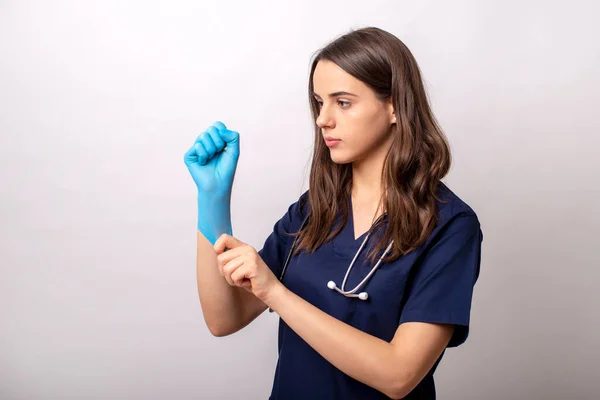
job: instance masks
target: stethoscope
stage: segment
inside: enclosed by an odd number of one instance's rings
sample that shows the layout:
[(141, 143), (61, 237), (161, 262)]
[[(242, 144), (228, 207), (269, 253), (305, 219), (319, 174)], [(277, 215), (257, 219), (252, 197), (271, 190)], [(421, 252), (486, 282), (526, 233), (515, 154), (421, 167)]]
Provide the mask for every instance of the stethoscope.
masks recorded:
[[(362, 281), (353, 289), (349, 291), (345, 291), (346, 282), (350, 272), (356, 260), (360, 254), (363, 248), (366, 244), (373, 229), (378, 223), (380, 219), (384, 217), (384, 213), (373, 223), (361, 245), (355, 255), (347, 270), (346, 274), (342, 283), (341, 288), (337, 287), (336, 283), (332, 280), (327, 283), (327, 287), (347, 297), (356, 298), (363, 300), (367, 300), (369, 296), (367, 292), (356, 293), (373, 275), (381, 264), (382, 260), (391, 248), (393, 244), (393, 239), (390, 243), (376, 264)], [(298, 234), (295, 238), (287, 257), (280, 277), (280, 281), (283, 281), (284, 276), (290, 259), (299, 236)], [(301, 231), (308, 219), (308, 215), (304, 220), (299, 231)], [(272, 312), (272, 311), (269, 307), (269, 311)]]

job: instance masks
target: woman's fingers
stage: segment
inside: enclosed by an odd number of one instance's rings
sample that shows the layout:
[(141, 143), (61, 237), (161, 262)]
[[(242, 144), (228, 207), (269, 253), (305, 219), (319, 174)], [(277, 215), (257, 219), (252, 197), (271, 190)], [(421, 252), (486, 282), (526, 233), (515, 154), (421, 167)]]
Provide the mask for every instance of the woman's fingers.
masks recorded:
[(209, 158), (205, 148), (203, 147), (202, 142), (197, 142), (194, 144), (194, 148), (196, 152), (198, 159), (198, 163), (201, 165), (205, 165)]
[(215, 253), (219, 254), (223, 253), (227, 249), (234, 249), (242, 247), (246, 245), (245, 243), (234, 237), (225, 233), (223, 233), (217, 240), (214, 244)]
[(218, 263), (222, 266), (226, 265), (228, 262), (242, 255), (244, 249), (240, 247), (241, 248), (236, 248), (227, 250), (218, 255), (217, 258)]
[(256, 275), (256, 257), (258, 256), (254, 248), (240, 241), (234, 237), (223, 233), (217, 240), (213, 246), (217, 254), (218, 268), (220, 275), (224, 277), (230, 286), (234, 286), (243, 287), (252, 293), (251, 279)]
[(206, 131), (209, 137), (212, 141), (214, 145), (216, 150), (214, 151), (218, 152), (222, 151), (226, 145), (226, 144), (219, 134), (218, 128), (214, 125), (210, 127)]
[(236, 272), (243, 264), (244, 260), (240, 257), (239, 257), (232, 260), (223, 266), (222, 270), (224, 278), (225, 278), (229, 285), (234, 286), (236, 286), (232, 278), (232, 274)]
[[(231, 281), (232, 281), (234, 286), (242, 286), (246, 280), (246, 269), (242, 267), (239, 267), (233, 271), (230, 277)], [(250, 284), (249, 280), (248, 282), (247, 281), (248, 285)]]
[(203, 146), (207, 153), (208, 157), (209, 160), (213, 158), (213, 157), (219, 150), (211, 137), (210, 131), (211, 129), (216, 131), (216, 128), (212, 127), (211, 127), (202, 135), (201, 142)]

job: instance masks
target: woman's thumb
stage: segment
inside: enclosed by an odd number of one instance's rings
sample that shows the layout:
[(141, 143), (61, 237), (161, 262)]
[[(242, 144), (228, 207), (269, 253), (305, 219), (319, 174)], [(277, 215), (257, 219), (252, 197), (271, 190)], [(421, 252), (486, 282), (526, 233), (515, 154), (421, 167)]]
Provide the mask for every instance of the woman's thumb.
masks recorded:
[(214, 245), (214, 249), (219, 255), (227, 249), (233, 249), (240, 246), (245, 244), (236, 238), (230, 235), (226, 234), (222, 234), (217, 240)]
[(227, 149), (227, 151), (231, 151), (235, 153), (235, 154), (239, 154), (239, 133), (228, 129), (223, 129), (225, 130), (220, 131), (221, 136), (226, 143)]

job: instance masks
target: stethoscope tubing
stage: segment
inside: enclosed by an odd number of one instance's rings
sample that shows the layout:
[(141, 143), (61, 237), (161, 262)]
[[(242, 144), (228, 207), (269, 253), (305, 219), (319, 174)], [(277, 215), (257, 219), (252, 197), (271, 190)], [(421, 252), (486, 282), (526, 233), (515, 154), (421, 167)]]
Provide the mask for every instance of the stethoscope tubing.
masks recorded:
[[(373, 227), (377, 225), (379, 221), (385, 215), (381, 215), (375, 222), (369, 230), (366, 236), (348, 268), (343, 281), (341, 288), (338, 288), (333, 281), (329, 281), (327, 285), (330, 289), (334, 290), (348, 297), (357, 297), (365, 300), (368, 296), (365, 291), (363, 297), (354, 293), (361, 287), (373, 276), (383, 259), (390, 250), (393, 244), (393, 239), (390, 243), (376, 264), (362, 281), (353, 289), (349, 291), (344, 290), (350, 272), (356, 260), (360, 254), (363, 248), (366, 244), (372, 232)], [(292, 254), (299, 236), (296, 236), (289, 252), (288, 253), (282, 272), (280, 276), (280, 281), (282, 281), (289, 263)], [(299, 232), (304, 228), (309, 216), (307, 215), (302, 224), (299, 230)]]

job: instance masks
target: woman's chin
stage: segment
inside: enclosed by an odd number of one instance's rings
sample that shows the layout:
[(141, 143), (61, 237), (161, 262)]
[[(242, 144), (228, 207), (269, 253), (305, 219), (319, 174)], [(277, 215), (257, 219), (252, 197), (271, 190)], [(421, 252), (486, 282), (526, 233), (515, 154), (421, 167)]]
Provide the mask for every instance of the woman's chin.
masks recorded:
[(331, 152), (330, 156), (332, 161), (337, 164), (347, 164), (352, 162), (353, 160), (350, 158), (346, 156), (342, 156), (337, 154), (334, 153), (336, 152)]

